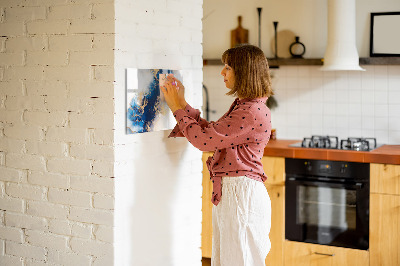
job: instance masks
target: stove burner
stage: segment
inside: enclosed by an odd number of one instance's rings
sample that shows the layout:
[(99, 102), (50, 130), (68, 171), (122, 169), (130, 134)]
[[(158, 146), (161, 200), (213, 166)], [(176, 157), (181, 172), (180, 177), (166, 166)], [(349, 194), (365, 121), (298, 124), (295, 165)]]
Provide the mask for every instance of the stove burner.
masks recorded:
[(310, 138), (304, 138), (302, 142), (296, 143), (289, 146), (295, 147), (314, 148), (337, 149), (347, 150), (362, 151), (370, 151), (378, 147), (376, 140), (376, 138), (368, 138), (354, 137), (350, 137), (346, 139), (342, 139), (340, 142), (340, 147), (339, 145), (338, 136), (322, 136), (314, 135)]
[(349, 150), (364, 151), (368, 151), (372, 149), (375, 149), (377, 146), (376, 138), (347, 138), (349, 139), (345, 139), (341, 140), (341, 149)]
[(338, 137), (334, 136), (320, 136), (314, 135), (310, 138), (304, 138), (302, 142), (301, 147), (316, 148), (327, 148), (338, 149)]

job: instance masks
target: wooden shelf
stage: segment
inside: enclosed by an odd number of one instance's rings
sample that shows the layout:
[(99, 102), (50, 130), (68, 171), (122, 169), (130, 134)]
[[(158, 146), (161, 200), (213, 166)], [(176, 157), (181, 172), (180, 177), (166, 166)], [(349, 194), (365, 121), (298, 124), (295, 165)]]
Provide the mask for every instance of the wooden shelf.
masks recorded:
[(400, 57), (368, 57), (366, 58), (360, 58), (360, 65), (400, 65)]
[[(279, 58), (277, 59), (273, 58), (269, 58), (268, 60), (270, 68), (276, 68), (280, 66), (307, 65), (323, 65), (323, 58)], [(400, 57), (369, 57), (365, 58), (359, 58), (360, 65), (400, 65)], [(219, 65), (223, 65), (220, 59), (203, 59), (203, 65), (206, 66)]]
[[(277, 59), (273, 58), (269, 58), (268, 61), (269, 65), (271, 68), (278, 67), (282, 65), (322, 65), (322, 59), (320, 58), (279, 58)], [(220, 59), (205, 59), (204, 58), (203, 63), (204, 66), (209, 65), (222, 65), (222, 63)]]
[(322, 59), (320, 58), (279, 58), (277, 59), (273, 58), (268, 59), (268, 60), (270, 67), (278, 67), (282, 65), (323, 65)]

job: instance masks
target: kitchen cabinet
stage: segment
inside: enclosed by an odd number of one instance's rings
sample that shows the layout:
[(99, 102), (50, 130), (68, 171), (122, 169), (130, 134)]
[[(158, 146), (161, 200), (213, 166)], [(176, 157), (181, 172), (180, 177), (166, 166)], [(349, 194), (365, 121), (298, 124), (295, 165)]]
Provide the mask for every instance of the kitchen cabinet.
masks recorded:
[(210, 180), (210, 175), (206, 163), (208, 157), (214, 154), (211, 152), (204, 152), (202, 156), (203, 166), (203, 179), (202, 184), (203, 188), (202, 197), (202, 233), (201, 237), (202, 247), (202, 257), (211, 258), (212, 252), (212, 207), (213, 205), (211, 201), (212, 191), (212, 183)]
[(371, 172), (370, 176), (371, 182), (370, 209), (370, 266), (381, 265), (400, 265), (400, 184), (400, 165), (378, 164), (371, 164), (370, 167)]
[[(271, 249), (266, 259), (266, 265), (340, 265), (369, 265), (373, 266), (384, 265), (400, 265), (400, 165), (370, 163), (370, 246), (369, 251), (313, 244), (285, 240), (285, 157), (264, 156), (262, 162), (268, 178), (265, 184), (271, 199), (272, 209), (272, 216), (270, 238), (272, 245)], [(212, 193), (212, 184), (209, 179), (210, 177), (205, 162), (212, 152), (204, 152), (203, 157), (203, 204), (202, 209), (203, 213), (202, 234), (202, 256), (210, 259), (212, 250), (212, 204), (210, 200)]]
[(370, 189), (371, 193), (375, 193), (395, 195), (400, 195), (400, 165), (382, 164), (378, 164), (370, 163)]
[[(285, 161), (283, 157), (263, 157), (262, 161), (264, 168), (264, 170), (268, 178), (265, 184), (266, 187), (271, 200), (272, 210), (272, 216), (270, 238), (272, 246), (270, 251), (266, 259), (266, 265), (283, 265), (283, 261), (284, 225), (284, 182), (285, 178), (284, 173), (284, 165)], [(202, 206), (203, 217), (202, 218), (202, 257), (210, 258), (212, 254), (212, 205), (211, 201), (212, 189), (212, 184), (210, 181), (210, 176), (206, 165), (206, 161), (209, 156), (213, 156), (211, 152), (203, 152), (203, 183)]]
[(338, 247), (321, 245), (289, 241), (286, 240), (284, 244), (285, 248), (284, 249), (285, 255), (284, 266), (315, 266), (319, 265), (328, 266), (346, 265), (357, 266), (362, 266), (369, 265), (369, 255), (368, 251), (353, 249)]
[(370, 217), (370, 254), (371, 266), (380, 265), (391, 266), (400, 265), (400, 241), (399, 243), (400, 235), (400, 196), (394, 195), (377, 194), (373, 193), (370, 199), (371, 204)]
[(285, 158), (281, 157), (264, 156), (261, 161), (263, 165), (263, 168), (268, 178), (265, 182), (266, 185), (279, 185), (284, 186), (285, 182)]
[(284, 186), (285, 182), (285, 159), (282, 157), (270, 157), (264, 156), (262, 159), (263, 168), (268, 178), (265, 183), (271, 202), (271, 228), (269, 236), (271, 243), (271, 249), (266, 258), (266, 266), (279, 265), (283, 265), (283, 258), (285, 226), (285, 188)]
[[(293, 140), (276, 140), (269, 143), (264, 153), (265, 157), (279, 156), (289, 158), (300, 158), (330, 160), (358, 162), (370, 163), (370, 238), (368, 251), (304, 243), (284, 240), (282, 251), (284, 255), (283, 264), (278, 259), (276, 265), (324, 265), (358, 265), (383, 266), (400, 265), (400, 155), (400, 145), (385, 145), (370, 152), (346, 151), (339, 150), (313, 149), (302, 149), (288, 146), (299, 141)], [(332, 257), (315, 254), (314, 252), (328, 254), (336, 254)], [(272, 176), (269, 180), (273, 180)], [(282, 234), (284, 238), (284, 230)]]
[(266, 258), (266, 266), (284, 265), (283, 264), (284, 237), (285, 231), (284, 224), (284, 205), (285, 191), (284, 186), (271, 185), (265, 184), (271, 201), (271, 228), (269, 236), (271, 243), (271, 249), (268, 254)]

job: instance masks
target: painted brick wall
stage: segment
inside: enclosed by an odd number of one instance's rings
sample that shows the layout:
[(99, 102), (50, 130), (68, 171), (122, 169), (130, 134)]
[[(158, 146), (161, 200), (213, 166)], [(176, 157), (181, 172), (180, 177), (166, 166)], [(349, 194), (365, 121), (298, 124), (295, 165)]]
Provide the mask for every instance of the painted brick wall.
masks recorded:
[(114, 168), (116, 180), (115, 195), (116, 202), (115, 217), (115, 265), (159, 265), (172, 266), (201, 265), (201, 191), (202, 172), (201, 153), (190, 145), (186, 139), (167, 139), (169, 131), (126, 135), (125, 122), (126, 113), (125, 94), (125, 68), (162, 68), (190, 70), (191, 76), (185, 77), (186, 96), (189, 103), (198, 108), (202, 105), (202, 0), (158, 0), (154, 1), (142, 0), (133, 1), (127, 0), (116, 0), (115, 11), (116, 16), (115, 31), (115, 103), (115, 164)]
[(113, 118), (114, 108), (113, 90), (114, 72), (114, 0), (1, 0), (0, 6), (0, 265), (113, 265), (114, 178)]

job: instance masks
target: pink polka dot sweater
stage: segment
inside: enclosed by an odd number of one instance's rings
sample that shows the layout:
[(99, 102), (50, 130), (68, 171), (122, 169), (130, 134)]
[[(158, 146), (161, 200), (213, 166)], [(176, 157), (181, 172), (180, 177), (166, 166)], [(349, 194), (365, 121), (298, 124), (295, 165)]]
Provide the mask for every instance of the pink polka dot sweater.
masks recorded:
[(207, 163), (213, 185), (213, 193), (211, 201), (214, 205), (218, 205), (222, 197), (221, 181), (224, 176), (245, 176), (263, 182), (267, 179), (263, 169), (261, 162), (263, 155), (264, 149), (270, 139), (271, 121), (270, 111), (266, 105), (267, 97), (263, 98), (235, 100), (226, 114), (224, 114), (217, 122), (209, 122), (200, 117), (200, 111), (188, 105), (184, 109), (180, 109), (174, 112), (174, 116), (178, 123), (172, 131), (169, 137), (186, 137), (192, 145), (202, 151), (214, 151), (214, 155), (208, 158)]

